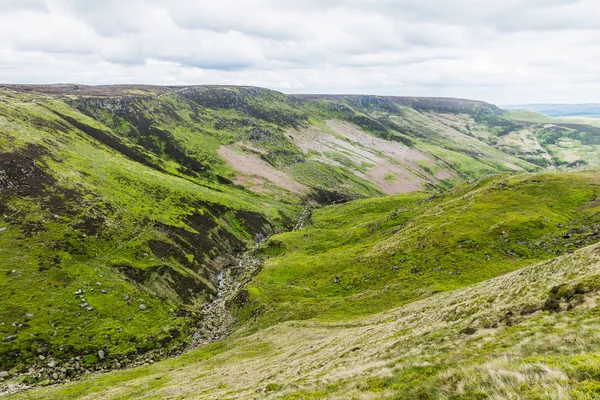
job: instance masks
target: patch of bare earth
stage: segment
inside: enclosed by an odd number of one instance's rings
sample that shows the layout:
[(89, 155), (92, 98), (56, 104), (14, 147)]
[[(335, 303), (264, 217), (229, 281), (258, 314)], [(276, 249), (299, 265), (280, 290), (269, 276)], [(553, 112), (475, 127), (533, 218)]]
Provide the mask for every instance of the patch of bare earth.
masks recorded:
[(279, 187), (298, 194), (304, 194), (310, 192), (307, 187), (293, 180), (289, 175), (282, 171), (276, 169), (256, 155), (243, 152), (227, 146), (220, 146), (218, 153), (233, 169), (239, 172), (234, 181), (239, 184), (245, 185), (255, 192), (264, 192), (268, 190), (265, 180)]
[[(292, 129), (287, 132), (298, 147), (306, 153), (312, 152), (317, 154), (319, 160), (333, 164), (340, 165), (335, 161), (327, 157), (326, 153), (342, 153), (358, 165), (372, 165), (365, 171), (357, 170), (353, 172), (361, 178), (370, 180), (378, 186), (381, 191), (387, 194), (403, 193), (422, 189), (425, 180), (413, 173), (414, 170), (421, 170), (415, 161), (429, 160), (426, 156), (397, 142), (392, 142), (372, 136), (350, 123), (334, 120), (326, 121), (328, 127), (338, 135), (325, 132), (314, 126), (300, 130)], [(390, 174), (394, 176), (394, 180), (385, 180)]]
[[(422, 179), (410, 174), (405, 170), (397, 166), (386, 160), (382, 160), (376, 166), (368, 170), (368, 175), (379, 187), (385, 194), (394, 194), (403, 193), (421, 190), (424, 182)], [(385, 178), (391, 175), (395, 176), (392, 181)]]
[(365, 132), (353, 124), (338, 120), (327, 120), (326, 123), (329, 128), (356, 143), (364, 147), (375, 150), (397, 161), (403, 162), (418, 161), (431, 161), (428, 157), (417, 150), (408, 147), (398, 142), (394, 142), (373, 136)]

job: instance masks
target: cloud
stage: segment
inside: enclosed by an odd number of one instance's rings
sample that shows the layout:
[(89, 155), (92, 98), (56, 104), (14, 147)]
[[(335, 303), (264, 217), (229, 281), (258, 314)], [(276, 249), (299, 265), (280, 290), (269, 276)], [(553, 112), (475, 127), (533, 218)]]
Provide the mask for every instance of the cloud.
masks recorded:
[(433, 2), (406, 0), (307, 0), (297, 2), (284, 2), (276, 0), (102, 0), (0, 0), (0, 82), (77, 82), (87, 84), (125, 83), (180, 84), (239, 84), (264, 86), (289, 92), (377, 93), (382, 94), (472, 97), (499, 103), (597, 101), (600, 30), (600, 9), (594, 0), (440, 0)]

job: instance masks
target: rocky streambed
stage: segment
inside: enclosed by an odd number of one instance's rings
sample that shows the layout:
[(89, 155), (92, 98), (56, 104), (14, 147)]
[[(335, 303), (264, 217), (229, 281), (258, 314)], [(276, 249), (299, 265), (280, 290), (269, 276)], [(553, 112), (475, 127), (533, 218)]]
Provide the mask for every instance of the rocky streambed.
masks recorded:
[(216, 295), (210, 302), (201, 308), (196, 326), (191, 329), (190, 337), (185, 338), (179, 348), (167, 353), (160, 349), (141, 354), (130, 355), (122, 358), (108, 357), (103, 350), (99, 350), (98, 355), (100, 362), (92, 369), (83, 367), (79, 357), (74, 357), (67, 362), (57, 361), (50, 356), (41, 358), (38, 364), (30, 367), (28, 371), (14, 374), (8, 371), (0, 371), (0, 395), (14, 393), (29, 389), (36, 386), (60, 384), (80, 379), (85, 374), (106, 372), (117, 369), (122, 369), (151, 364), (165, 359), (174, 357), (198, 347), (218, 341), (231, 333), (235, 321), (231, 311), (231, 306), (235, 303), (243, 303), (243, 291), (245, 286), (262, 268), (264, 260), (256, 255), (256, 247), (251, 250), (232, 256), (225, 262), (221, 263), (222, 268), (217, 276)]
[(222, 269), (218, 275), (217, 297), (210, 303), (204, 306), (202, 310), (202, 326), (194, 332), (192, 341), (187, 350), (214, 342), (226, 336), (231, 332), (234, 321), (231, 311), (231, 305), (236, 301), (240, 300), (240, 293), (248, 282), (259, 272), (263, 264), (263, 260), (255, 255), (255, 249), (238, 255), (233, 263)]

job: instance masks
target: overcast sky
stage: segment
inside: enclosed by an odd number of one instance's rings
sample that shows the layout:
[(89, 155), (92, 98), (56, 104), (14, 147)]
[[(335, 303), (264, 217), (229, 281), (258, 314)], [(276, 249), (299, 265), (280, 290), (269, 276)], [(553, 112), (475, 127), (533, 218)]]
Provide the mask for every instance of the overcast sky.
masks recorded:
[(263, 86), (289, 93), (351, 93), (464, 97), (484, 100), (499, 104), (516, 104), (536, 102), (600, 102), (600, 5), (599, 1), (552, 0), (212, 0), (0, 0), (0, 83), (72, 83), (95, 84), (125, 83), (176, 84), (231, 84)]

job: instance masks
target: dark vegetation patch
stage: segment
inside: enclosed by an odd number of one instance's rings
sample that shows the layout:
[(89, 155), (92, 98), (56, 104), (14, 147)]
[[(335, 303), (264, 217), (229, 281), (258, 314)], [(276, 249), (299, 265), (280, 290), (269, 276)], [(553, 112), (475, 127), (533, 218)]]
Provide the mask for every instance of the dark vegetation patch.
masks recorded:
[(288, 126), (299, 127), (306, 123), (307, 116), (299, 112), (288, 104), (286, 100), (286, 96), (280, 93), (261, 88), (251, 87), (238, 87), (234, 88), (224, 87), (191, 87), (180, 92), (180, 94), (190, 101), (202, 107), (214, 109), (232, 109), (248, 115), (252, 117), (273, 123), (282, 126)]
[(104, 216), (100, 215), (86, 214), (80, 217), (81, 218), (79, 222), (72, 226), (79, 231), (84, 233), (89, 236), (101, 234), (102, 230), (104, 229), (106, 220)]
[[(36, 199), (43, 209), (47, 209), (54, 214), (73, 216), (77, 213), (77, 205), (81, 198), (80, 193), (75, 190), (58, 186), (54, 177), (46, 171), (43, 159), (49, 156), (45, 148), (38, 145), (28, 144), (25, 148), (5, 153), (0, 153), (0, 214), (6, 215), (7, 222), (16, 223), (27, 216), (14, 211), (8, 212), (7, 203), (12, 197)], [(28, 235), (35, 232), (41, 232), (43, 228), (31, 226), (23, 228), (23, 234)]]
[(307, 197), (311, 200), (319, 204), (323, 205), (338, 204), (345, 203), (352, 200), (354, 200), (358, 197), (343, 193), (323, 189), (315, 188), (310, 193)]
[(258, 235), (261, 235), (265, 237), (273, 234), (274, 230), (270, 223), (263, 215), (253, 212), (244, 211), (240, 210), (234, 211), (235, 218), (242, 222), (248, 233), (255, 237)]
[(185, 274), (176, 270), (172, 267), (167, 265), (153, 266), (143, 269), (144, 270), (124, 264), (112, 266), (124, 273), (126, 277), (141, 285), (147, 285), (160, 278), (166, 279), (171, 282), (171, 287), (185, 303), (191, 303), (204, 293), (215, 293), (214, 289), (203, 281), (190, 274)]
[(26, 148), (18, 150), (14, 152), (4, 153), (0, 154), (0, 195), (5, 196), (13, 195), (31, 197), (41, 196), (47, 187), (55, 184), (55, 179), (40, 167), (40, 160), (46, 153), (45, 149), (41, 146), (29, 144)]
[(22, 236), (26, 238), (30, 238), (42, 232), (45, 232), (47, 229), (44, 224), (40, 221), (31, 221), (24, 223), (21, 227), (20, 231)]

